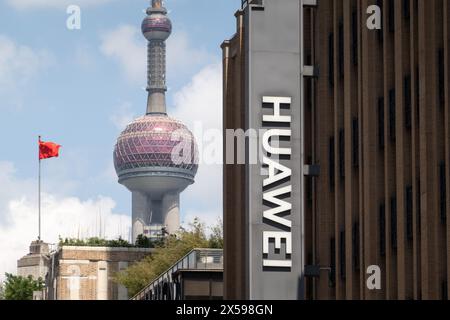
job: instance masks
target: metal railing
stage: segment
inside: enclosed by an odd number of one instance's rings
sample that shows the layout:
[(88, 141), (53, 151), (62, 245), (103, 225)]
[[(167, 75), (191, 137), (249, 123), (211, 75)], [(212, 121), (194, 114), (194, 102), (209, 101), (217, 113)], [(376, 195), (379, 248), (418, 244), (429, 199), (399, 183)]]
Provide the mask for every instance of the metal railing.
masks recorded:
[(246, 7), (248, 4), (252, 4), (261, 5), (263, 4), (263, 0), (241, 0), (241, 7), (242, 9)]
[(172, 277), (173, 274), (179, 270), (223, 270), (223, 250), (219, 249), (194, 249), (177, 262), (133, 297), (130, 300), (151, 300), (155, 299), (160, 300), (176, 300), (180, 295), (180, 289), (178, 284)]

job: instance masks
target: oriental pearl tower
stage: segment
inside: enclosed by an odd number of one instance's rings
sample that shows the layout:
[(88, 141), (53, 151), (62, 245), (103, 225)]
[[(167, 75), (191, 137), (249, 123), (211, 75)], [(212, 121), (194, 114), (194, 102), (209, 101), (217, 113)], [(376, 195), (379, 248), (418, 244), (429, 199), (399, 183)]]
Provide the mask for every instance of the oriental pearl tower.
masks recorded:
[(114, 152), (114, 165), (120, 184), (124, 185), (132, 194), (132, 236), (134, 242), (140, 234), (155, 239), (164, 233), (173, 234), (180, 228), (180, 193), (193, 183), (198, 167), (197, 162), (198, 152), (194, 136), (183, 123), (168, 116), (166, 108), (165, 92), (167, 91), (166, 82), (166, 41), (171, 33), (172, 25), (161, 0), (152, 0), (152, 6), (146, 10), (147, 15), (142, 23), (142, 31), (144, 36), (148, 41), (148, 53), (147, 86), (148, 96), (146, 114), (138, 118), (128, 125), (118, 138)]

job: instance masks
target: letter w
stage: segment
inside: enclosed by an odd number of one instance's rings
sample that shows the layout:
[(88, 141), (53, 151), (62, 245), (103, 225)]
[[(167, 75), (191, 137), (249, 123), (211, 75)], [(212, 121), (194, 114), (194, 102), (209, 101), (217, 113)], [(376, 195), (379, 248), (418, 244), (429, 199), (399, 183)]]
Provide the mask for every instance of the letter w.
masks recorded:
[(291, 186), (286, 187), (282, 188), (269, 192), (263, 193), (263, 199), (273, 204), (277, 205), (277, 207), (264, 211), (263, 216), (267, 219), (275, 222), (282, 225), (291, 228), (292, 226), (292, 222), (277, 215), (283, 213), (292, 209), (292, 204), (288, 202), (279, 199), (278, 197), (287, 194), (289, 194), (293, 191)]

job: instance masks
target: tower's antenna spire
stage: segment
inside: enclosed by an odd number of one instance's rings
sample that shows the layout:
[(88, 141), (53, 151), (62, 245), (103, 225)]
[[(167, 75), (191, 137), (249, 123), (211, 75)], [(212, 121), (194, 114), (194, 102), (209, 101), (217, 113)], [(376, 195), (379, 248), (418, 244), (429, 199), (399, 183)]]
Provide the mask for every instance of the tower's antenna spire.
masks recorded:
[(162, 8), (162, 0), (152, 0), (152, 7), (155, 8)]
[(147, 9), (147, 15), (142, 24), (142, 31), (145, 37), (148, 41), (148, 62), (147, 89), (148, 93), (147, 114), (161, 113), (166, 114), (165, 92), (167, 91), (166, 82), (166, 41), (171, 33), (172, 27), (170, 19), (167, 16), (167, 12), (163, 5), (162, 0), (152, 0), (152, 7)]

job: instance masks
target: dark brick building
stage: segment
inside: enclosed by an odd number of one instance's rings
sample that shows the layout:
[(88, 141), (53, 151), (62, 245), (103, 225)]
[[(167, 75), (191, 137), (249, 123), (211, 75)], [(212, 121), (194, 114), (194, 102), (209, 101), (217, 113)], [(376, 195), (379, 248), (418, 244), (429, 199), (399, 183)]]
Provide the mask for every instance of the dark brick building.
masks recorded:
[[(319, 277), (306, 277), (305, 295), (310, 299), (448, 299), (450, 265), (450, 0), (317, 0), (317, 4), (303, 8), (304, 64), (314, 67), (314, 73), (304, 81), (304, 148), (306, 164), (320, 167), (320, 175), (305, 177), (305, 265), (324, 267)], [(248, 294), (245, 284), (247, 277), (247, 195), (243, 182), (247, 179), (245, 165), (224, 165), (225, 272), (224, 277), (225, 298), (247, 298)], [(245, 17), (254, 6), (264, 11), (264, 1), (243, 2), (243, 9), (236, 13), (237, 33), (222, 45), (224, 61), (224, 129), (247, 129), (246, 78), (247, 70)], [(377, 264), (382, 270), (382, 289), (370, 291), (366, 285), (366, 269)], [(381, 8), (382, 30), (370, 30), (366, 27), (367, 7), (377, 5)], [(313, 0), (303, 4), (314, 4)]]

